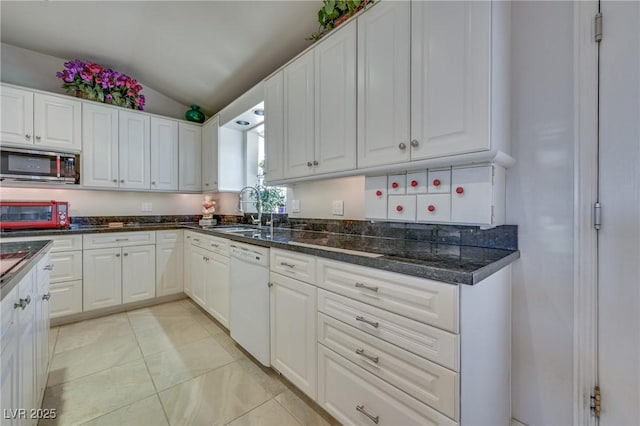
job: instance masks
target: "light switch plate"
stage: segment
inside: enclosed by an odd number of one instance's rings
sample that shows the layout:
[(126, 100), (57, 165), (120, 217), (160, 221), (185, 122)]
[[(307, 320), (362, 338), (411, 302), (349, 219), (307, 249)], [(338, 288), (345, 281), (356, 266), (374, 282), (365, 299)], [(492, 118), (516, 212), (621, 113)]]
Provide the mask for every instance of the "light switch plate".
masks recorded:
[(301, 211), (300, 200), (292, 200), (292, 212), (294, 213), (298, 213)]
[(333, 200), (332, 203), (332, 215), (339, 216), (343, 216), (344, 214), (344, 201), (342, 200)]

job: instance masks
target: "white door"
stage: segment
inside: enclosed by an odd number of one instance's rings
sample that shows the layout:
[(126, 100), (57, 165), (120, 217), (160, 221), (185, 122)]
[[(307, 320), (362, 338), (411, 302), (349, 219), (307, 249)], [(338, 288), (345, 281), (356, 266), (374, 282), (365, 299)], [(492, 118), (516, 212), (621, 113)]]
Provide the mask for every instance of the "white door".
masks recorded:
[(410, 157), (410, 56), (411, 20), (410, 16), (411, 6), (409, 1), (381, 2), (358, 18), (358, 131), (357, 140), (358, 168), (409, 161)]
[(150, 119), (148, 115), (133, 112), (119, 111), (119, 183), (121, 188), (134, 189), (150, 189)]
[(603, 39), (601, 43), (600, 72), (600, 199), (602, 206), (602, 227), (598, 234), (599, 254), (598, 299), (599, 318), (598, 331), (599, 383), (602, 393), (602, 413), (599, 425), (640, 425), (640, 172), (640, 36), (640, 2), (601, 2), (604, 26)]
[(203, 191), (214, 191), (218, 189), (218, 147), (219, 125), (219, 116), (215, 116), (206, 123), (202, 128), (202, 187)]
[(82, 102), (71, 99), (37, 93), (34, 96), (34, 133), (35, 137), (34, 141), (35, 145), (42, 147), (75, 151), (80, 151), (82, 148), (81, 130)]
[(178, 122), (176, 121), (155, 117), (151, 117), (151, 139), (150, 143), (151, 157), (151, 190), (178, 190)]
[(164, 244), (156, 246), (156, 296), (161, 296), (178, 293), (183, 291), (183, 262), (182, 243), (177, 242), (172, 244)]
[(115, 108), (97, 105), (90, 103), (83, 103), (82, 118), (83, 149), (81, 163), (82, 179), (81, 183), (85, 186), (115, 188), (119, 187), (118, 176), (118, 110)]
[(155, 262), (156, 258), (155, 245), (145, 245), (141, 246), (126, 247), (122, 248), (122, 297), (123, 303), (127, 303), (154, 298), (156, 286), (155, 281)]
[(208, 275), (206, 279), (207, 286), (205, 290), (205, 295), (207, 303), (207, 310), (223, 325), (228, 328), (229, 326), (229, 258), (222, 256), (213, 254), (209, 254), (209, 261), (207, 261), (207, 269)]
[(107, 248), (105, 249), (92, 249), (83, 251), (83, 310), (85, 311), (122, 304), (122, 278), (121, 271), (122, 267), (121, 248)]
[(179, 122), (179, 191), (192, 191), (197, 192), (201, 191), (201, 160), (201, 127), (197, 125), (193, 125)]
[(264, 84), (265, 92), (264, 100), (265, 108), (264, 125), (265, 139), (265, 181), (269, 182), (284, 178), (284, 172), (283, 168), (284, 160), (284, 89), (283, 70), (266, 80)]
[(315, 400), (317, 392), (317, 342), (316, 336), (317, 310), (317, 296), (316, 287), (272, 272), (270, 278), (270, 287), (271, 365), (311, 398)]
[(190, 261), (189, 265), (191, 297), (195, 301), (201, 306), (206, 309), (205, 291), (206, 269), (206, 251), (196, 246), (191, 246), (190, 253)]
[(285, 128), (284, 149), (284, 166), (286, 178), (304, 176), (313, 174), (314, 148), (314, 51), (309, 51), (285, 67), (284, 72), (284, 109), (285, 113), (284, 124)]
[(490, 115), (491, 31), (491, 2), (483, 1), (412, 1), (412, 30), (411, 47), (412, 51), (411, 74), (411, 160), (443, 156), (489, 149)]
[(329, 36), (316, 46), (314, 50), (315, 58), (315, 152), (314, 159), (318, 163), (315, 168), (315, 173), (326, 173), (354, 169), (356, 165), (356, 52), (357, 22), (353, 21)]
[(0, 107), (0, 130), (1, 142), (33, 145), (33, 93), (29, 91), (4, 86), (0, 86), (0, 96), (1, 100)]

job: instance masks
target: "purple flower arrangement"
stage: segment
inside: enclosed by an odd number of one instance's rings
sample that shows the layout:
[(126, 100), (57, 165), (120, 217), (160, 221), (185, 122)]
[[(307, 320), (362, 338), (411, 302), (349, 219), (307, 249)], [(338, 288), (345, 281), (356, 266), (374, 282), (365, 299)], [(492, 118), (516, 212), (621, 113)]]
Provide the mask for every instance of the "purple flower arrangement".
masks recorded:
[(62, 86), (69, 94), (100, 102), (105, 102), (120, 106), (137, 110), (144, 110), (145, 98), (140, 92), (144, 89), (136, 80), (126, 75), (92, 62), (76, 60), (64, 63), (64, 71), (55, 73), (57, 77), (63, 80)]

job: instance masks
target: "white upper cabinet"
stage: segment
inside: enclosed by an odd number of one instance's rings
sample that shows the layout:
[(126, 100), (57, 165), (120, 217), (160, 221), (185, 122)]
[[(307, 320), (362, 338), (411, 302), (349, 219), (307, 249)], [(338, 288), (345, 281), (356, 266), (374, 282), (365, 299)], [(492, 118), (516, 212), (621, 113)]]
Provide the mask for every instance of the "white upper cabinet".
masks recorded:
[(284, 82), (283, 71), (280, 71), (266, 80), (265, 81), (265, 102), (265, 120), (264, 124), (265, 134), (265, 181), (270, 182), (284, 178), (284, 170), (283, 166), (284, 152)]
[(219, 123), (219, 116), (216, 116), (206, 122), (202, 128), (202, 187), (203, 191), (218, 191), (218, 149)]
[(0, 133), (3, 143), (17, 144), (68, 151), (78, 151), (82, 150), (81, 127), (81, 102), (73, 99), (43, 94), (6, 86), (2, 86), (0, 91), (1, 103), (1, 128)]
[(151, 129), (151, 139), (150, 143), (151, 155), (151, 190), (166, 190), (173, 191), (178, 190), (178, 121), (155, 117), (151, 117), (150, 123)]
[(134, 189), (150, 189), (150, 117), (144, 114), (119, 110), (119, 184), (121, 188)]
[(91, 103), (83, 103), (83, 149), (81, 168), (82, 172), (82, 182), (83, 186), (95, 187), (118, 188), (119, 184), (118, 171), (118, 110), (114, 108)]
[(410, 22), (411, 4), (407, 1), (381, 2), (365, 12), (358, 19), (358, 144), (358, 167), (362, 168), (410, 161), (410, 55), (411, 35)]
[(81, 102), (71, 99), (47, 95), (36, 93), (34, 97), (34, 142), (36, 146), (44, 148), (50, 148), (74, 151), (80, 151), (82, 148), (81, 131)]
[(491, 2), (463, 1), (441, 1), (429, 2), (417, 1), (412, 3), (411, 24), (412, 32), (411, 47), (412, 51), (411, 70), (411, 140), (411, 159), (416, 160), (490, 149), (491, 39)]
[(29, 91), (19, 89), (5, 86), (0, 87), (1, 108), (0, 112), (1, 126), (0, 128), (1, 142), (6, 143), (25, 144), (32, 145), (34, 140), (33, 131), (33, 93)]
[(201, 173), (201, 147), (202, 143), (201, 132), (201, 126), (179, 122), (179, 191), (201, 192)]
[(314, 167), (315, 173), (326, 173), (352, 169), (356, 167), (356, 52), (357, 23), (355, 19), (329, 36), (314, 48), (315, 74), (315, 144)]
[(284, 126), (285, 130), (284, 145), (284, 168), (286, 177), (298, 177), (313, 174), (314, 158), (314, 51), (309, 51), (285, 67), (284, 72)]

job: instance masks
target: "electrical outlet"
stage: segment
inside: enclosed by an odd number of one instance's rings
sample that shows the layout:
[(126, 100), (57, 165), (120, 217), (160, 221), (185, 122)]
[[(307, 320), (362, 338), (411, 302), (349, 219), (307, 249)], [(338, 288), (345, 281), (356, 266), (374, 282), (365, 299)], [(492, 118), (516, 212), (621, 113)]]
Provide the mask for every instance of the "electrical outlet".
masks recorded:
[(152, 203), (142, 203), (141, 208), (141, 212), (152, 212)]
[(301, 205), (300, 200), (292, 200), (292, 212), (295, 213), (299, 213), (301, 210)]
[(332, 203), (332, 215), (339, 216), (343, 216), (344, 214), (344, 201), (342, 200), (333, 200)]

